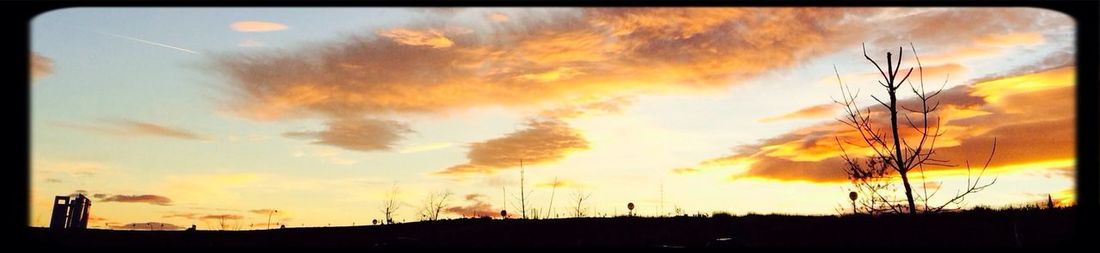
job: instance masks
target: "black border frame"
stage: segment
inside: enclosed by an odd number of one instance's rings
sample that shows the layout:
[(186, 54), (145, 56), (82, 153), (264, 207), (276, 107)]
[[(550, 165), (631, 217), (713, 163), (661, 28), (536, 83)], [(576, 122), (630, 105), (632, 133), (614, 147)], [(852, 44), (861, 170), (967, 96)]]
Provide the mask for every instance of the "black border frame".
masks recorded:
[(320, 0), (316, 1), (247, 1), (239, 0), (223, 1), (201, 0), (188, 1), (174, 0), (150, 2), (146, 1), (70, 1), (25, 1), (0, 3), (5, 14), (0, 16), (0, 23), (8, 33), (26, 37), (22, 40), (11, 39), (4, 42), (11, 43), (3, 54), (14, 71), (7, 77), (18, 77), (9, 85), (27, 89), (20, 93), (8, 92), (3, 100), (20, 120), (26, 120), (24, 124), (26, 134), (20, 146), (28, 148), (15, 147), (16, 160), (26, 164), (23, 168), (11, 168), (3, 186), (3, 199), (7, 202), (20, 204), (6, 209), (6, 225), (16, 228), (17, 240), (26, 242), (29, 217), (29, 204), (30, 136), (30, 110), (29, 59), (30, 21), (39, 14), (69, 7), (445, 7), (475, 7), (504, 6), (530, 7), (549, 6), (584, 7), (711, 6), (776, 7), (812, 6), (817, 7), (1035, 7), (1061, 12), (1074, 18), (1077, 22), (1076, 58), (1077, 78), (1076, 93), (1077, 135), (1076, 156), (1077, 223), (1072, 247), (1087, 247), (1097, 239), (1094, 235), (1100, 197), (1097, 184), (1100, 179), (1100, 152), (1096, 148), (1100, 141), (1095, 129), (1100, 129), (1095, 120), (1086, 117), (1087, 109), (1095, 108), (1096, 101), (1089, 99), (1081, 99), (1082, 95), (1095, 94), (1096, 85), (1100, 83), (1100, 68), (1097, 64), (1099, 40), (1097, 35), (1100, 12), (1100, 1), (1063, 0), (1034, 1), (978, 0), (948, 1), (939, 0), (919, 1), (835, 1), (787, 0), (706, 1), (694, 0), (661, 3), (645, 2), (577, 1), (573, 0), (559, 1), (536, 0), (518, 1), (469, 0), (465, 1), (426, 1), (416, 2), (385, 0), (359, 1)]

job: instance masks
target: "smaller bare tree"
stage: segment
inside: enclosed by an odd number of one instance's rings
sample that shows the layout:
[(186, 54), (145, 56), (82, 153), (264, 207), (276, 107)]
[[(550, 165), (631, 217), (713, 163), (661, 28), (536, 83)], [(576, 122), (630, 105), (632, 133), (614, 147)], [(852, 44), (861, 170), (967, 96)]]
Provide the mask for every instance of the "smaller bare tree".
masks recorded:
[(400, 207), (400, 202), (397, 200), (398, 190), (396, 183), (394, 183), (391, 190), (388, 195), (386, 199), (382, 203), (380, 210), (384, 215), (385, 218), (384, 223), (387, 224), (394, 224), (393, 216)]
[[(872, 107), (861, 108), (856, 102), (860, 91), (853, 92), (841, 80), (839, 72), (834, 69), (843, 99), (834, 101), (843, 107), (846, 114), (840, 121), (857, 132), (859, 141), (844, 143), (859, 146), (869, 150), (870, 155), (866, 160), (850, 157), (839, 136), (836, 140), (846, 164), (843, 169), (860, 195), (865, 196), (862, 205), (866, 212), (872, 214), (882, 212), (917, 214), (939, 212), (952, 205), (961, 206), (963, 199), (968, 195), (979, 192), (995, 183), (996, 179), (983, 183), (983, 176), (996, 150), (996, 139), (994, 138), (989, 156), (975, 179), (972, 175), (972, 168), (967, 160), (967, 185), (951, 198), (939, 205), (930, 204), (929, 200), (937, 193), (939, 188), (931, 193), (926, 192), (928, 188), (924, 175), (924, 168), (928, 166), (955, 167), (948, 161), (936, 158), (937, 139), (947, 131), (941, 127), (941, 118), (935, 114), (941, 103), (936, 98), (947, 83), (946, 78), (938, 90), (930, 92), (926, 90), (923, 75), (923, 67), (912, 43), (911, 49), (917, 64), (918, 84), (914, 84), (909, 78), (915, 69), (911, 67), (901, 76), (903, 48), (899, 48), (896, 59), (891, 52), (886, 52), (886, 69), (867, 55), (865, 47), (863, 53), (866, 60), (876, 67), (882, 79), (877, 82), (887, 93), (884, 99), (874, 95), (869, 96), (881, 106), (879, 111), (872, 111)], [(901, 178), (905, 198), (896, 198), (886, 191), (893, 191), (894, 174)], [(909, 175), (915, 170), (921, 173), (923, 193), (914, 191)], [(908, 101), (899, 99), (897, 91), (906, 83), (915, 98)], [(899, 123), (899, 119), (904, 119), (908, 126)], [(922, 202), (919, 208), (916, 201)]]
[(427, 196), (421, 209), (420, 214), (423, 219), (431, 221), (438, 220), (441, 214), (448, 206), (448, 200), (454, 194), (451, 192), (443, 189), (442, 191), (432, 192)]
[(574, 206), (572, 208), (572, 212), (574, 217), (585, 217), (587, 209), (584, 205), (584, 201), (588, 199), (591, 195), (591, 193), (584, 192), (582, 188), (576, 188), (573, 193)]

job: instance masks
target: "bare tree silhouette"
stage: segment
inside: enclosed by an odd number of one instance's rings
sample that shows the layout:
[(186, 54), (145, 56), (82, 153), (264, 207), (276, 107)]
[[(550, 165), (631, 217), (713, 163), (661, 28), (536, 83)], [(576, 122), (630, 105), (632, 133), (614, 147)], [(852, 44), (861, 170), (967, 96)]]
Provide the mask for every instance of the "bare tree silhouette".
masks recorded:
[(425, 200), (425, 202), (421, 209), (420, 213), (423, 218), (431, 221), (438, 220), (440, 215), (448, 206), (448, 202), (449, 198), (454, 194), (447, 190), (441, 190), (443, 191), (431, 192)]
[(588, 199), (592, 194), (584, 192), (582, 188), (576, 188), (573, 193), (573, 199), (575, 204), (572, 209), (573, 217), (584, 217), (586, 214), (587, 208), (584, 207), (584, 201)]
[[(865, 58), (875, 66), (882, 78), (877, 83), (887, 91), (888, 98), (885, 102), (878, 97), (870, 95), (889, 115), (889, 122), (883, 127), (884, 115), (879, 111), (872, 112), (871, 107), (861, 110), (856, 102), (859, 90), (854, 93), (843, 82), (834, 67), (843, 98), (835, 103), (844, 106), (846, 116), (839, 121), (859, 132), (863, 144), (841, 141), (840, 137), (835, 138), (846, 164), (843, 169), (860, 195), (868, 196), (861, 201), (865, 210), (869, 213), (887, 212), (917, 214), (916, 200), (921, 200), (924, 213), (940, 212), (950, 205), (961, 205), (965, 196), (981, 191), (996, 182), (996, 178), (987, 183), (982, 183), (982, 178), (996, 150), (996, 138), (988, 158), (976, 178), (972, 178), (972, 170), (967, 160), (967, 183), (964, 189), (940, 205), (930, 205), (929, 201), (940, 189), (928, 194), (924, 173), (924, 166), (954, 167), (948, 161), (934, 158), (936, 140), (946, 132), (940, 126), (940, 116), (934, 114), (940, 105), (939, 101), (933, 101), (947, 83), (947, 78), (939, 89), (930, 93), (925, 89), (922, 65), (912, 43), (911, 48), (917, 63), (919, 85), (908, 79), (913, 72), (912, 66), (899, 80), (899, 72), (902, 67), (903, 48), (899, 47), (896, 63), (892, 53), (888, 52), (885, 70), (863, 50)], [(892, 190), (893, 172), (900, 176), (904, 188), (906, 207), (902, 207), (897, 199), (886, 193)], [(864, 160), (850, 156), (843, 144), (855, 145), (870, 149), (874, 153)], [(899, 104), (897, 92), (906, 81), (917, 102), (908, 105)], [(923, 193), (914, 194), (908, 173), (915, 169), (921, 171)], [(908, 129), (899, 129), (898, 118), (899, 110), (907, 123)], [(907, 138), (900, 131), (917, 136)], [(916, 121), (911, 115), (917, 116)]]
[(391, 190), (388, 195), (386, 200), (384, 200), (380, 208), (385, 217), (384, 224), (393, 224), (393, 216), (400, 207), (400, 202), (397, 200), (398, 190), (396, 183), (394, 183)]

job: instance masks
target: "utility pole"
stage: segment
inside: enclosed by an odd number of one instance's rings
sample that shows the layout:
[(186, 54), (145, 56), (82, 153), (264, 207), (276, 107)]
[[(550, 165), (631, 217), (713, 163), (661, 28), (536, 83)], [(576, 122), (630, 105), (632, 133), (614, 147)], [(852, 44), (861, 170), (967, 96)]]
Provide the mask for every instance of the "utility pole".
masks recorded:
[[(503, 202), (502, 209), (502, 213), (507, 209), (507, 201), (506, 186), (502, 186), (502, 196)], [(504, 215), (502, 214), (502, 219)]]
[(525, 191), (524, 172), (525, 170), (523, 164), (523, 159), (520, 159), (521, 175), (521, 215), (523, 219), (527, 219), (526, 213), (526, 209), (525, 204), (526, 204), (525, 197)]

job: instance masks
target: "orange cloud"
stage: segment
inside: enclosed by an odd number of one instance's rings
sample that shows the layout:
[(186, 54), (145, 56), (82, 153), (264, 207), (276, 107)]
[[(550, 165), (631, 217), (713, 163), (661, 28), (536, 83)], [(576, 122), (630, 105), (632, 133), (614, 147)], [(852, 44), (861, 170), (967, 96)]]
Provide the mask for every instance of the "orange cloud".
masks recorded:
[(509, 20), (509, 16), (505, 14), (501, 13), (490, 13), (488, 16), (490, 20), (494, 21), (495, 22), (506, 22)]
[(446, 208), (444, 211), (448, 213), (452, 213), (464, 217), (495, 217), (499, 216), (500, 208), (495, 208), (484, 200), (485, 196), (481, 194), (469, 194), (465, 196), (466, 201), (471, 203), (464, 206), (458, 206)]
[(47, 57), (41, 55), (37, 53), (32, 53), (30, 60), (31, 70), (31, 74), (32, 80), (47, 76), (53, 73), (53, 60)]
[(132, 132), (137, 134), (161, 136), (184, 139), (204, 139), (204, 138), (185, 130), (167, 127), (150, 123), (131, 121), (125, 121), (121, 123), (128, 129), (133, 130)]
[(392, 40), (401, 44), (413, 46), (428, 46), (434, 48), (447, 48), (454, 45), (454, 41), (447, 38), (443, 32), (435, 29), (419, 30), (414, 30), (398, 28), (399, 29), (384, 30), (378, 32), (378, 35), (392, 39)]
[[(951, 48), (968, 45), (979, 36), (1036, 29), (1034, 14), (1042, 10), (989, 9), (977, 8), (926, 11), (904, 17), (888, 32), (857, 17), (872, 16), (886, 9), (794, 8), (583, 8), (578, 15), (560, 15), (547, 20), (521, 19), (497, 25), (494, 29), (472, 31), (443, 26), (425, 26), (421, 28), (394, 28), (287, 51), (261, 51), (218, 56), (213, 69), (229, 77), (231, 107), (241, 114), (260, 120), (312, 116), (438, 112), (487, 106), (525, 106), (564, 102), (583, 96), (614, 97), (642, 92), (659, 93), (717, 90), (772, 70), (794, 66), (807, 60), (871, 38), (873, 42), (895, 46), (902, 40)], [(922, 37), (897, 38), (886, 35), (920, 33)], [(437, 23), (445, 23), (449, 16), (440, 16)]]
[[(1031, 74), (1023, 74), (995, 80), (989, 80), (945, 90), (938, 97), (941, 104), (938, 114), (940, 123), (947, 132), (937, 140), (937, 159), (948, 160), (957, 167), (925, 167), (934, 174), (954, 171), (965, 170), (964, 161), (969, 160), (978, 166), (987, 156), (995, 137), (998, 146), (990, 167), (994, 171), (1059, 169), (1066, 166), (1062, 161), (1071, 161), (1075, 158), (1074, 99), (1073, 85), (1074, 67), (1064, 67)], [(857, 133), (838, 122), (828, 122), (793, 131), (755, 144), (736, 147), (734, 154), (705, 161), (694, 167), (679, 168), (672, 170), (679, 174), (726, 167), (737, 167), (741, 170), (733, 174), (732, 178), (760, 178), (791, 181), (829, 182), (843, 182), (847, 178), (841, 171), (843, 164), (834, 136), (844, 141), (849, 153), (857, 156), (871, 153), (868, 148), (859, 146), (862, 142)], [(902, 138), (912, 141), (920, 135), (907, 127), (899, 129)], [(878, 108), (873, 109), (872, 117), (881, 122), (888, 121)], [(898, 101), (901, 105), (914, 108), (914, 99)]]
[[(911, 41), (919, 45), (968, 45), (977, 41), (983, 37), (987, 38), (995, 36), (990, 34), (1002, 34), (1031, 33), (1060, 26), (1074, 26), (1074, 21), (1064, 14), (1054, 11), (1030, 8), (945, 8), (930, 10), (899, 18), (892, 21), (890, 26), (883, 26), (878, 22), (859, 23), (858, 28), (866, 30), (864, 34), (894, 30), (899, 32), (886, 34), (874, 40), (868, 44), (868, 48), (896, 47), (901, 42)], [(878, 12), (882, 9), (870, 8), (862, 11), (871, 12)]]
[[(227, 78), (227, 106), (240, 116), (261, 120), (320, 117), (332, 120), (344, 118), (379, 117), (403, 113), (438, 115), (457, 110), (490, 107), (520, 108), (553, 111), (565, 104), (627, 96), (717, 91), (774, 70), (786, 69), (864, 41), (895, 46), (902, 40), (951, 48), (967, 47), (982, 35), (1035, 31), (1036, 14), (1044, 10), (995, 8), (935, 9), (898, 17), (896, 26), (882, 26), (860, 18), (878, 16), (888, 8), (581, 8), (575, 12), (552, 14), (549, 18), (519, 17), (476, 30), (437, 25), (458, 22), (452, 15), (438, 15), (424, 25), (390, 28), (287, 50), (261, 50), (215, 56), (211, 69)], [(1042, 16), (1056, 24), (1072, 24), (1072, 20), (1059, 17)], [(462, 170), (485, 171), (485, 167), (467, 163)]]
[(981, 37), (977, 38), (976, 43), (984, 45), (999, 46), (1035, 45), (1044, 43), (1044, 38), (1042, 34), (1038, 32), (1017, 32), (1015, 33), (1006, 33), (988, 34)]
[(240, 21), (232, 23), (231, 28), (240, 32), (267, 32), (284, 30), (288, 28), (286, 25), (278, 23), (273, 22), (261, 21)]
[(1002, 48), (979, 46), (968, 46), (964, 47), (958, 47), (920, 57), (925, 64), (950, 64), (960, 62), (966, 60), (978, 58), (990, 58), (1002, 55), (1006, 50)]
[(552, 109), (545, 110), (539, 113), (539, 116), (556, 119), (569, 119), (595, 115), (620, 114), (624, 109), (635, 102), (632, 97), (616, 97), (610, 99), (587, 103), (580, 103), (576, 105), (567, 105)]
[(82, 125), (61, 123), (55, 125), (66, 127), (116, 135), (149, 136), (165, 137), (190, 140), (206, 140), (207, 138), (187, 130), (160, 125), (152, 123), (129, 120), (113, 120), (104, 122), (109, 126)]
[[(451, 32), (445, 26), (415, 29), (397, 28), (380, 31), (373, 36), (350, 36), (345, 39), (285, 52), (259, 51), (218, 56), (213, 69), (229, 77), (231, 107), (242, 115), (258, 119), (293, 118), (307, 116), (357, 116), (363, 114), (439, 112), (485, 106), (526, 106), (567, 102), (580, 97), (610, 98), (643, 92), (671, 92), (722, 88), (734, 81), (753, 77), (770, 70), (794, 65), (806, 58), (825, 53), (833, 42), (823, 39), (837, 31), (830, 27), (842, 20), (840, 9), (757, 9), (747, 10), (728, 8), (684, 9), (682, 15), (663, 17), (664, 8), (626, 8), (622, 9), (583, 9), (583, 15), (557, 17), (551, 22), (508, 22), (493, 30)], [(694, 12), (711, 13), (712, 18), (688, 18)], [(672, 19), (661, 25), (649, 23), (651, 19)], [(672, 32), (664, 32), (669, 27), (686, 27)], [(755, 18), (758, 14), (773, 17), (767, 20)]]
[(436, 174), (453, 175), (471, 173), (492, 173), (499, 170), (518, 168), (521, 159), (525, 165), (536, 165), (559, 161), (563, 159), (569, 154), (575, 151), (589, 149), (589, 144), (580, 133), (570, 127), (564, 122), (557, 120), (540, 120), (534, 119), (527, 122), (527, 129), (514, 132), (502, 137), (482, 142), (469, 144), (470, 149), (467, 155), (469, 163), (448, 167)]
[(822, 104), (800, 109), (800, 110), (782, 115), (764, 118), (763, 118), (758, 121), (765, 123), (788, 120), (807, 119), (812, 119), (830, 116), (839, 109), (839, 105), (833, 104)]
[(397, 141), (402, 140), (402, 134), (412, 132), (408, 126), (399, 122), (388, 120), (366, 119), (338, 119), (326, 123), (327, 129), (320, 131), (296, 131), (284, 133), (285, 137), (305, 139), (315, 139), (314, 144), (328, 145), (356, 151), (366, 151), (391, 150)]
[(162, 216), (162, 218), (179, 218), (192, 219), (196, 219), (198, 218), (200, 214), (194, 213), (170, 213), (170, 214)]

